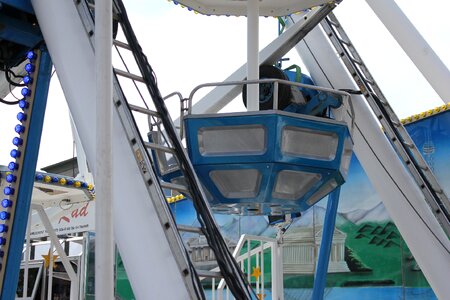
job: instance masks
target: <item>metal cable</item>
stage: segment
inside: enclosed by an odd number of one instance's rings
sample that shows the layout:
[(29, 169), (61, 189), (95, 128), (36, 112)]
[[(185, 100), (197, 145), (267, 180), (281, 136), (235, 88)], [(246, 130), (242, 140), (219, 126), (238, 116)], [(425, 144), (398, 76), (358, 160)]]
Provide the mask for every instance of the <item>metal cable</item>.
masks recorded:
[(198, 180), (181, 142), (175, 130), (167, 108), (158, 88), (155, 75), (153, 70), (149, 64), (147, 58), (143, 52), (132, 29), (124, 6), (122, 0), (114, 0), (121, 19), (122, 29), (135, 58), (156, 108), (160, 115), (163, 124), (177, 154), (181, 169), (185, 175), (187, 183), (193, 202), (202, 231), (215, 254), (222, 274), (228, 286), (235, 297), (240, 300), (251, 299), (256, 297), (235, 260), (231, 254), (217, 226), (201, 189), (198, 184)]

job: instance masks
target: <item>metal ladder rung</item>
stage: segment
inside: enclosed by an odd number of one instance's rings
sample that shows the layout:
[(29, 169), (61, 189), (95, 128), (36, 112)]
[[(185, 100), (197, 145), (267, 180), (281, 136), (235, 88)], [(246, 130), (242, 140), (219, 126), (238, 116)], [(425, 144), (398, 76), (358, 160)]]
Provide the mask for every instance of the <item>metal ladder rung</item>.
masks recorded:
[(137, 81), (144, 83), (146, 83), (144, 79), (140, 76), (124, 71), (120, 70), (121, 69), (114, 68), (114, 73), (115, 71), (116, 75), (120, 75), (121, 76), (132, 80)]
[(203, 233), (200, 227), (189, 226), (185, 225), (177, 225), (178, 230), (182, 232), (187, 232), (194, 233), (203, 234)]
[(159, 113), (155, 111), (149, 109), (134, 105), (130, 104), (129, 105), (130, 110), (140, 112), (149, 115), (157, 117), (159, 117)]
[(375, 82), (372, 80), (365, 78), (365, 80), (368, 84), (373, 85), (375, 85)]
[(429, 167), (426, 165), (419, 165), (419, 166), (422, 170), (427, 171), (429, 170)]
[(362, 66), (364, 64), (362, 62), (352, 57), (350, 57), (351, 61), (358, 65)]
[(414, 143), (407, 142), (403, 142), (403, 144), (407, 146), (407, 147), (411, 149), (415, 148), (415, 147)]
[(339, 41), (344, 44), (348, 46), (349, 46), (353, 45), (348, 41), (345, 40), (341, 38), (339, 38)]
[(189, 193), (189, 191), (187, 187), (183, 185), (171, 183), (166, 182), (162, 181), (160, 183), (161, 187), (172, 190), (180, 192)]
[(332, 20), (328, 18), (329, 23), (337, 28), (341, 26), (340, 25), (338, 22), (332, 21)]
[(391, 119), (391, 121), (394, 126), (399, 127), (401, 123), (397, 121)]
[(204, 270), (196, 269), (197, 274), (199, 277), (214, 278), (223, 278), (222, 274), (219, 272), (208, 271)]
[(174, 149), (172, 148), (171, 148), (157, 144), (149, 142), (144, 142), (144, 145), (148, 148), (152, 149), (153, 150), (158, 150), (169, 153), (174, 153)]
[(130, 51), (132, 50), (130, 46), (127, 44), (123, 42), (117, 40), (113, 40), (113, 45), (120, 47), (124, 49), (130, 50)]

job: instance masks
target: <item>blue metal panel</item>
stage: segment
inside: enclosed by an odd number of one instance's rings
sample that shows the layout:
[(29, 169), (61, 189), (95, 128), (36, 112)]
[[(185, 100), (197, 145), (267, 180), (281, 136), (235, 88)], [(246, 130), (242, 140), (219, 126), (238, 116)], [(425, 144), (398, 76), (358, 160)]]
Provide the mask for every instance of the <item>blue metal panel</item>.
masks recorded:
[[(185, 122), (187, 135), (187, 140), (189, 155), (193, 164), (216, 164), (221, 163), (270, 162), (273, 160), (276, 136), (277, 122), (277, 116), (272, 114), (261, 116), (257, 115), (224, 117), (208, 118), (187, 118)], [(199, 145), (198, 134), (199, 130), (203, 128), (220, 127), (246, 125), (255, 125), (253, 124), (265, 126), (266, 132), (266, 152), (259, 154), (231, 155), (223, 155), (205, 156), (200, 153), (198, 145)]]
[[(296, 117), (292, 116), (281, 115), (274, 113), (261, 115), (219, 116), (212, 118), (208, 117), (204, 118), (199, 117), (187, 118), (185, 122), (186, 126), (188, 150), (190, 158), (194, 165), (206, 164), (268, 162), (280, 162), (293, 164), (312, 165), (323, 168), (339, 168), (344, 141), (349, 135), (346, 124), (337, 124), (322, 122), (320, 119), (314, 120), (303, 118), (300, 114)], [(234, 155), (223, 155), (205, 156), (200, 153), (198, 145), (199, 145), (198, 133), (200, 129), (205, 128), (228, 126), (247, 125), (254, 125), (264, 125), (266, 129), (267, 148), (266, 152), (262, 154)], [(335, 133), (339, 136), (338, 152), (332, 161), (326, 161), (304, 158), (281, 153), (280, 140), (281, 142), (281, 129), (286, 126), (290, 126)]]
[(16, 208), (16, 212), (11, 231), (11, 237), (8, 256), (7, 257), (5, 275), (3, 282), (3, 287), (1, 293), (1, 299), (6, 300), (15, 299), (16, 288), (18, 283), (19, 271), (25, 234), (26, 230), (31, 200), (33, 186), (42, 130), (49, 86), (51, 75), (52, 64), (50, 56), (47, 51), (42, 51), (33, 105), (33, 110), (29, 124), (27, 142), (24, 153), (22, 174), (18, 189)]
[[(246, 204), (261, 204), (264, 214), (270, 214), (270, 209), (271, 205), (281, 205), (284, 209), (289, 208), (296, 212), (307, 210), (310, 206), (306, 202), (324, 183), (333, 178), (335, 178), (338, 184), (342, 184), (344, 180), (338, 171), (327, 169), (319, 169), (312, 167), (273, 163), (252, 163), (248, 164), (229, 164), (207, 165), (201, 165), (195, 166), (196, 172), (204, 185), (208, 190), (212, 197), (208, 198), (212, 205), (227, 204), (231, 205), (237, 203), (243, 206)], [(243, 170), (245, 169), (255, 169), (259, 171), (261, 175), (260, 189), (255, 197), (247, 198), (225, 198), (214, 183), (210, 176), (210, 172), (216, 170)], [(272, 193), (278, 173), (283, 170), (290, 170), (314, 173), (318, 173), (322, 176), (321, 180), (314, 185), (306, 194), (297, 199), (293, 200), (280, 199), (273, 196)]]
[(315, 300), (322, 300), (324, 296), (324, 292), (326, 284), (326, 277), (327, 275), (329, 262), (334, 231), (340, 192), (340, 186), (329, 195), (328, 199), (327, 208), (324, 221), (321, 244), (319, 252), (318, 263), (314, 280), (313, 294), (312, 299)]
[(34, 10), (33, 8), (30, 0), (0, 0), (0, 3), (5, 4), (11, 6), (28, 13), (33, 14), (34, 14)]
[(7, 16), (1, 13), (0, 14), (0, 24), (2, 25), (0, 29), (0, 39), (10, 41), (30, 48), (35, 46), (44, 39), (38, 27), (26, 22), (13, 18)]
[[(267, 111), (258, 113), (245, 113), (226, 115), (190, 116), (185, 120), (189, 155), (196, 171), (204, 186), (210, 194), (209, 199), (214, 209), (230, 209), (236, 213), (245, 213), (246, 207), (253, 207), (263, 214), (271, 214), (272, 210), (279, 212), (303, 211), (309, 208), (308, 199), (316, 199), (316, 193), (323, 191), (323, 187), (327, 185), (331, 188), (330, 182), (333, 178), (338, 186), (344, 183), (346, 174), (341, 173), (342, 156), (345, 144), (350, 138), (349, 132), (346, 124), (326, 119), (289, 113)], [(233, 153), (224, 153), (218, 148), (216, 153), (208, 154), (200, 152), (200, 140), (207, 141), (207, 137), (202, 137), (200, 133), (212, 128), (220, 131), (227, 128), (233, 130), (241, 126), (245, 127), (260, 126), (264, 129), (265, 139), (265, 149), (259, 153), (251, 152), (247, 154), (236, 149), (246, 140), (247, 131), (238, 140), (235, 145), (231, 139), (228, 144), (223, 144)], [(320, 159), (288, 153), (282, 151), (282, 143), (283, 131), (288, 126), (294, 130), (331, 134), (337, 138), (336, 149), (330, 148), (330, 159), (324, 158)], [(211, 171), (228, 170), (244, 171), (249, 169), (258, 170), (261, 179), (258, 191), (254, 196), (242, 194), (233, 198), (224, 196), (211, 178)], [(300, 194), (290, 197), (283, 198), (281, 194), (273, 194), (280, 171), (295, 171), (321, 175), (317, 182), (309, 186), (307, 192), (298, 190)], [(314, 137), (310, 140), (289, 141), (294, 144), (313, 142)], [(224, 179), (224, 173), (219, 177), (225, 180), (224, 189), (228, 187), (230, 179)], [(295, 191), (295, 182), (291, 181), (289, 189), (293, 192)], [(216, 145), (217, 140), (212, 140), (209, 145)], [(299, 180), (306, 179), (300, 175)]]

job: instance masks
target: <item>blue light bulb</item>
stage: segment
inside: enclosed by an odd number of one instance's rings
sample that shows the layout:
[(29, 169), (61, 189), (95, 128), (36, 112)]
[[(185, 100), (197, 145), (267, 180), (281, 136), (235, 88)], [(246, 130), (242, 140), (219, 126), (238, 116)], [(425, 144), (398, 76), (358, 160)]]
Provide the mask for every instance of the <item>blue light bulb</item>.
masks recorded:
[(13, 188), (9, 186), (8, 186), (4, 188), (4, 194), (8, 196), (9, 195), (13, 195), (15, 191), (14, 188)]
[(69, 185), (73, 185), (74, 183), (74, 181), (70, 179), (68, 179), (66, 184)]
[(8, 169), (12, 171), (17, 170), (18, 168), (18, 164), (14, 162), (10, 162), (8, 165)]
[(1, 204), (3, 208), (7, 208), (12, 206), (12, 201), (8, 199), (3, 199), (1, 203)]
[(19, 138), (20, 137), (16, 137), (14, 138), (13, 138), (12, 142), (15, 146), (19, 146), (23, 144), (23, 139)]
[(45, 178), (44, 177), (42, 174), (36, 174), (36, 178), (35, 176), (36, 180), (41, 181)]
[(29, 51), (26, 56), (26, 58), (30, 60), (31, 61), (35, 59), (36, 59), (37, 56), (35, 52), (33, 51)]
[(52, 177), (51, 181), (54, 183), (57, 183), (59, 180), (59, 178), (57, 177)]
[(12, 158), (17, 158), (21, 156), (21, 151), (14, 149), (12, 150), (11, 150), (10, 154)]
[(4, 237), (0, 237), (0, 245), (5, 245), (6, 243), (6, 239)]
[(18, 104), (20, 105), (18, 106), (22, 109), (25, 109), (29, 107), (29, 103), (28, 102), (24, 100), (20, 100)]
[(24, 84), (29, 85), (33, 83), (33, 78), (29, 75), (25, 75), (23, 79)]
[(0, 224), (0, 233), (3, 233), (8, 231), (8, 226), (4, 224)]
[(2, 220), (6, 220), (10, 218), (10, 213), (9, 213), (5, 211), (1, 211), (0, 214), (0, 219)]
[(25, 131), (25, 127), (22, 125), (19, 124), (15, 126), (15, 132), (19, 134), (24, 132)]
[[(4, 256), (4, 251), (2, 250), (0, 250), (0, 258), (3, 258)], [(1, 269), (1, 263), (0, 265), (0, 271)]]
[(25, 87), (25, 89), (24, 87), (21, 91), (21, 93), (24, 97), (28, 96), (31, 96), (31, 90)]
[(20, 111), (17, 115), (17, 119), (22, 122), (26, 120), (27, 119), (27, 115), (25, 113), (21, 112)]
[(89, 185), (85, 182), (82, 182), (81, 185), (82, 188), (87, 188), (88, 186)]
[(31, 73), (35, 71), (35, 66), (33, 64), (29, 63), (27, 65), (26, 63), (25, 70), (29, 73)]
[(17, 180), (17, 176), (16, 176), (12, 174), (8, 174), (6, 177), (6, 181), (9, 183), (12, 183), (16, 181)]

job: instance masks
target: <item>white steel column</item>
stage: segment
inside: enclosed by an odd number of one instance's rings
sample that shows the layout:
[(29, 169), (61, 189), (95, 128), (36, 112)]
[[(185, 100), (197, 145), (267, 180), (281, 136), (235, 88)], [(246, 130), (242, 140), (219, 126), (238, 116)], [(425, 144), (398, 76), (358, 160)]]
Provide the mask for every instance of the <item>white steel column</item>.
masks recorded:
[[(247, 80), (259, 80), (259, 0), (247, 0)], [(247, 84), (247, 111), (259, 111), (259, 84)]]
[(24, 271), (23, 292), (23, 297), (26, 298), (28, 297), (28, 285), (29, 269), (30, 251), (31, 245), (30, 234), (31, 230), (32, 210), (30, 209), (28, 216), (27, 224), (26, 239), (26, 249), (24, 254), (25, 262)]
[(49, 247), (49, 253), (48, 251), (49, 259), (48, 257), (49, 261), (48, 269), (49, 273), (48, 278), (47, 295), (47, 299), (52, 299), (53, 289), (53, 268), (54, 264), (53, 247), (53, 243), (51, 240)]
[(112, 216), (113, 212), (112, 199), (112, 104), (113, 93), (112, 88), (112, 0), (97, 0), (95, 10), (95, 50), (96, 92), (97, 119), (96, 117), (96, 167), (95, 171), (96, 197), (95, 224), (96, 228), (95, 249), (95, 291), (97, 299), (114, 299), (114, 256), (113, 223)]
[(394, 0), (366, 0), (367, 3), (403, 49), (419, 70), (425, 77), (432, 87), (445, 103), (450, 101), (450, 90), (449, 86), (450, 78), (450, 71), (441, 60), (430, 46), (399, 7)]
[(88, 183), (92, 184), (93, 182), (93, 176), (88, 167), (86, 155), (79, 135), (71, 114), (69, 113), (73, 139), (74, 139), (76, 149), (76, 153), (78, 168), (78, 174), (76, 175), (78, 179), (78, 177), (82, 180)]
[(49, 298), (47, 299), (51, 299), (51, 293), (50, 288), (52, 284), (53, 264), (53, 246), (55, 247), (56, 251), (59, 256), (69, 278), (71, 282), (70, 297), (71, 300), (76, 300), (80, 298), (78, 297), (79, 289), (78, 278), (64, 250), (61, 245), (59, 240), (45, 211), (42, 205), (32, 204), (30, 209), (36, 210), (38, 214), (44, 227), (47, 231), (50, 239), (50, 251), (49, 282)]
[(282, 244), (278, 240), (273, 242), (272, 243), (271, 252), (272, 260), (271, 265), (272, 263), (272, 299), (279, 300), (283, 300), (284, 298), (283, 270)]

